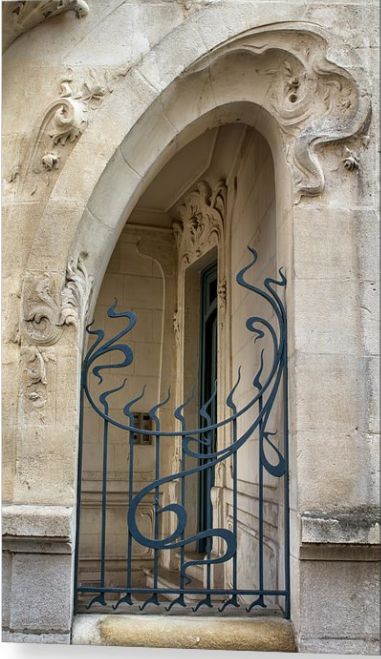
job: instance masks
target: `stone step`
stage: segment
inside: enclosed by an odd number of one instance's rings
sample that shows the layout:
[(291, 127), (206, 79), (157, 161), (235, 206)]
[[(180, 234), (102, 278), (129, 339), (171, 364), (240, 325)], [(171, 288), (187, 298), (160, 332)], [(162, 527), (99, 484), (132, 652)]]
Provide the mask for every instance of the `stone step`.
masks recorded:
[(112, 646), (136, 647), (181, 648), (225, 650), (241, 650), (263, 652), (295, 652), (296, 648), (292, 623), (279, 617), (271, 616), (263, 616), (248, 618), (221, 616), (181, 616), (177, 614), (169, 617), (166, 612), (164, 620), (162, 615), (126, 615), (90, 614), (75, 615), (73, 629), (72, 644), (92, 644)]

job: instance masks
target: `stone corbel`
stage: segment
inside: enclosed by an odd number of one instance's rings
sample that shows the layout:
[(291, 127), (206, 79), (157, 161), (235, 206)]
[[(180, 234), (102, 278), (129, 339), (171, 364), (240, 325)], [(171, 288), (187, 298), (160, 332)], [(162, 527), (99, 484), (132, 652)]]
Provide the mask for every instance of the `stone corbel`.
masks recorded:
[(183, 268), (193, 263), (212, 248), (219, 245), (223, 240), (224, 230), (224, 220), (227, 188), (225, 182), (221, 181), (213, 189), (207, 181), (200, 181), (192, 191), (187, 194), (183, 202), (176, 208), (175, 215), (172, 225), (177, 247), (179, 266)]
[[(330, 44), (324, 32), (316, 25), (291, 22), (251, 30), (239, 38), (235, 37), (212, 50), (208, 55), (201, 58), (183, 74), (187, 75), (208, 68), (212, 73), (213, 67), (220, 58), (240, 53), (249, 54), (253, 59), (253, 70), (259, 79), (267, 77), (266, 94), (257, 101), (276, 121), (283, 136), (288, 162), (292, 170), (293, 177), (295, 201), (299, 201), (301, 197), (321, 194), (324, 189), (324, 173), (317, 152), (317, 147), (334, 142), (350, 140), (367, 132), (371, 116), (370, 94), (364, 86), (357, 67), (352, 66), (347, 70), (335, 62), (329, 52)], [(344, 163), (347, 170), (356, 169), (357, 163), (351, 158)]]
[(88, 276), (84, 262), (84, 255), (80, 255), (76, 261), (70, 260), (67, 266), (65, 280), (63, 286), (59, 288), (53, 276), (46, 273), (42, 275), (28, 274), (24, 280), (22, 296), (22, 328), (24, 337), (35, 346), (54, 344), (60, 337), (65, 326), (70, 325), (78, 326), (83, 322), (87, 312), (92, 288), (92, 279)]

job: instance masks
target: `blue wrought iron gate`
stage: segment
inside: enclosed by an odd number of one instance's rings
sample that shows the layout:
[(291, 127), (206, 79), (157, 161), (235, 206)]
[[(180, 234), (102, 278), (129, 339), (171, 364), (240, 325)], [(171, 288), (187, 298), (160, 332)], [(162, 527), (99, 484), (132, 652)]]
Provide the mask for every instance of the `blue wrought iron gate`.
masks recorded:
[[(126, 379), (113, 389), (102, 390), (102, 370), (107, 369), (123, 369), (133, 363), (133, 350), (123, 340), (133, 329), (137, 321), (134, 312), (117, 310), (117, 301), (107, 311), (109, 319), (126, 318), (127, 325), (109, 340), (102, 329), (92, 329), (92, 323), (86, 328), (89, 335), (95, 338), (83, 361), (81, 383), (76, 569), (76, 597), (89, 609), (96, 604), (107, 606), (112, 595), (114, 610), (123, 605), (145, 608), (149, 603), (166, 609), (187, 607), (190, 595), (198, 600), (193, 611), (205, 606), (221, 612), (228, 607), (236, 607), (247, 613), (259, 607), (266, 608), (268, 602), (275, 603), (286, 618), (290, 615), (289, 558), (288, 450), (287, 335), (286, 308), (277, 290), (286, 286), (286, 278), (280, 268), (278, 280), (265, 278), (263, 290), (246, 279), (257, 258), (255, 250), (248, 248), (253, 258), (236, 276), (237, 283), (266, 302), (274, 322), (255, 314), (246, 319), (246, 330), (254, 334), (254, 344), (266, 336), (270, 339), (271, 355), (265, 368), (264, 348), (260, 352), (258, 369), (253, 375), (253, 393), (250, 401), (238, 409), (234, 399), (241, 380), (241, 366), (238, 370), (235, 383), (225, 402), (231, 413), (223, 420), (212, 422), (210, 411), (216, 395), (216, 388), (199, 413), (205, 422), (201, 428), (186, 428), (185, 412), (191, 396), (173, 411), (179, 429), (170, 432), (161, 428), (160, 408), (168, 403), (171, 393), (148, 412), (150, 423), (143, 427), (137, 423), (133, 408), (144, 398), (144, 388), (140, 395), (124, 404), (122, 421), (109, 412), (113, 394), (125, 387)], [(81, 512), (81, 487), (85, 400), (100, 419), (103, 427), (102, 448), (103, 457), (102, 470), (101, 522), (99, 538), (99, 579), (92, 585), (79, 582), (79, 547)], [(126, 438), (129, 453), (128, 494), (125, 529), (126, 539), (125, 576), (123, 582), (116, 586), (106, 585), (106, 572), (108, 443), (110, 427), (117, 428)], [(188, 514), (186, 508), (186, 488), (191, 476), (204, 470), (210, 473), (220, 463), (229, 461), (232, 480), (231, 497), (231, 527), (212, 528), (213, 514), (208, 515), (210, 528), (188, 534)], [(254, 531), (258, 547), (256, 563), (249, 556), (245, 557), (255, 578), (257, 588), (244, 588), (239, 582), (238, 541), (239, 510), (238, 505), (239, 490), (238, 451), (253, 436), (258, 442), (258, 472), (257, 527)], [(281, 583), (267, 585), (265, 566), (265, 476), (274, 478), (281, 484), (283, 520), (279, 523), (281, 532), (280, 553), (282, 565), (279, 570)], [(154, 442), (155, 480), (134, 493), (134, 456), (136, 435)], [(153, 569), (151, 583), (144, 585), (134, 583), (133, 559), (133, 542), (152, 551)], [(175, 473), (164, 475), (160, 473), (160, 443), (164, 437), (180, 443), (180, 469)], [(161, 553), (178, 549), (177, 583), (164, 587), (160, 579)], [(154, 505), (153, 531), (149, 538), (139, 527), (136, 516), (139, 506), (147, 494), (152, 494)], [(216, 564), (230, 564), (230, 582), (215, 587), (212, 570)], [(160, 502), (162, 489), (175, 480), (179, 483), (179, 498), (163, 506)], [(207, 542), (205, 555), (190, 560), (186, 547), (203, 539)], [(176, 528), (168, 535), (163, 536), (160, 519), (167, 512), (176, 516)], [(230, 443), (222, 448), (212, 440), (221, 428), (229, 431)], [(269, 431), (269, 419), (276, 405), (282, 426), (278, 432)], [(202, 585), (195, 587), (191, 572), (194, 565), (203, 566), (204, 578)], [(225, 549), (217, 554), (212, 551), (213, 541), (217, 540)], [(92, 378), (98, 380), (99, 393), (94, 396), (90, 383)], [(119, 355), (119, 360), (109, 358), (113, 352)], [(195, 458), (190, 467), (188, 458)]]

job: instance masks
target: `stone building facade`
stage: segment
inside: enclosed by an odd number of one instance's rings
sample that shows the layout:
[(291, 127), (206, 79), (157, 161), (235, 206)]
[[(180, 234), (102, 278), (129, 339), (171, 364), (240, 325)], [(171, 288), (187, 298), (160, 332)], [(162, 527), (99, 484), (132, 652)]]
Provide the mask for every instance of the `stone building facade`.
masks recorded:
[[(3, 639), (11, 641), (238, 648), (374, 654), (379, 652), (380, 539), (379, 488), (378, 159), (378, 1), (267, 0), (48, 0), (3, 3)], [(254, 434), (238, 451), (237, 503), (233, 513), (234, 467), (221, 461), (214, 471), (210, 494), (213, 528), (236, 529), (240, 589), (259, 587), (253, 576), (263, 546), (264, 580), (274, 588), (287, 582), (291, 615), (246, 613), (244, 595), (234, 617), (183, 615), (128, 615), (128, 608), (113, 614), (112, 600), (88, 613), (75, 598), (75, 586), (98, 583), (102, 514), (102, 418), (91, 418), (91, 404), (81, 404), (81, 367), (89, 342), (85, 328), (90, 321), (112, 333), (116, 327), (106, 313), (114, 298), (140, 320), (129, 344), (135, 354), (128, 385), (133, 397), (147, 384), (141, 416), (171, 392), (178, 407), (195, 383), (199, 387), (201, 274), (215, 266), (216, 357), (216, 421), (222, 425), (237, 370), (243, 366), (236, 401), (241, 410), (248, 403), (261, 356), (244, 326), (250, 314), (266, 313), (233, 278), (248, 263), (247, 245), (259, 254), (251, 280), (258, 288), (267, 277), (288, 277), (283, 299), (287, 309), (288, 391), (274, 406), (274, 431), (286, 422), (289, 445), (286, 489), (267, 473), (263, 484), (253, 459), (259, 440)], [(126, 512), (131, 506), (126, 443), (115, 430), (108, 448), (106, 566), (108, 587), (123, 585), (126, 548)], [(134, 449), (135, 492), (157, 479), (156, 444), (143, 432)], [(180, 501), (178, 478), (141, 506), (137, 524), (149, 537), (156, 533), (156, 509)], [(131, 554), (135, 583), (152, 587), (154, 551), (138, 545)], [(190, 534), (199, 532), (200, 501), (193, 495), (200, 483), (194, 475), (185, 497)], [(178, 443), (163, 438), (160, 468), (176, 474), (182, 458)], [(179, 570), (178, 551), (159, 552), (162, 583)], [(215, 560), (211, 578), (215, 587), (232, 588), (231, 568)], [(161, 427), (176, 434), (175, 405), (160, 411)], [(176, 533), (173, 507), (159, 529), (167, 538)], [(257, 531), (260, 487), (265, 494), (262, 541)], [(205, 588), (203, 560), (195, 561), (193, 578)], [(112, 404), (116, 415), (126, 403), (122, 391), (116, 391)], [(195, 401), (189, 407), (190, 427), (197, 427), (199, 410)], [(121, 379), (111, 370), (105, 383), (117, 390)], [(223, 556), (223, 541), (213, 541), (213, 557)], [(216, 439), (220, 451), (229, 441), (222, 428)], [(262, 337), (265, 352), (271, 350), (271, 334)], [(187, 549), (199, 556), (204, 550), (196, 543)], [(273, 440), (273, 463), (281, 447)]]

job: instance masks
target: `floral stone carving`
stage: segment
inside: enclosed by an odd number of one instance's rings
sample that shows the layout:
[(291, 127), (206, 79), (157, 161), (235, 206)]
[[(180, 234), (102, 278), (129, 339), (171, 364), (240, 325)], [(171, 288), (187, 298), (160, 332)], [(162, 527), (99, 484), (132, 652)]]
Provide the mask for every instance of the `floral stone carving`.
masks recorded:
[(47, 399), (46, 394), (46, 390), (48, 382), (47, 369), (47, 365), (49, 360), (55, 361), (54, 356), (45, 350), (41, 350), (36, 346), (29, 346), (23, 350), (22, 354), (25, 364), (24, 370), (25, 376), (25, 397), (31, 402), (34, 407), (41, 408), (46, 404)]
[(60, 337), (65, 325), (73, 325), (78, 326), (84, 320), (88, 307), (92, 285), (92, 279), (88, 277), (82, 256), (76, 262), (70, 261), (67, 267), (64, 285), (59, 289), (52, 276), (46, 273), (42, 276), (30, 274), (25, 279), (23, 288), (22, 323), (24, 333), (29, 340), (37, 345), (47, 345), (55, 343)]
[(219, 245), (223, 238), (224, 228), (224, 218), (227, 188), (225, 182), (221, 181), (213, 190), (207, 181), (200, 181), (195, 188), (186, 196), (184, 201), (176, 208), (176, 218), (172, 224), (178, 252), (179, 264), (184, 267), (194, 262), (213, 247)]

